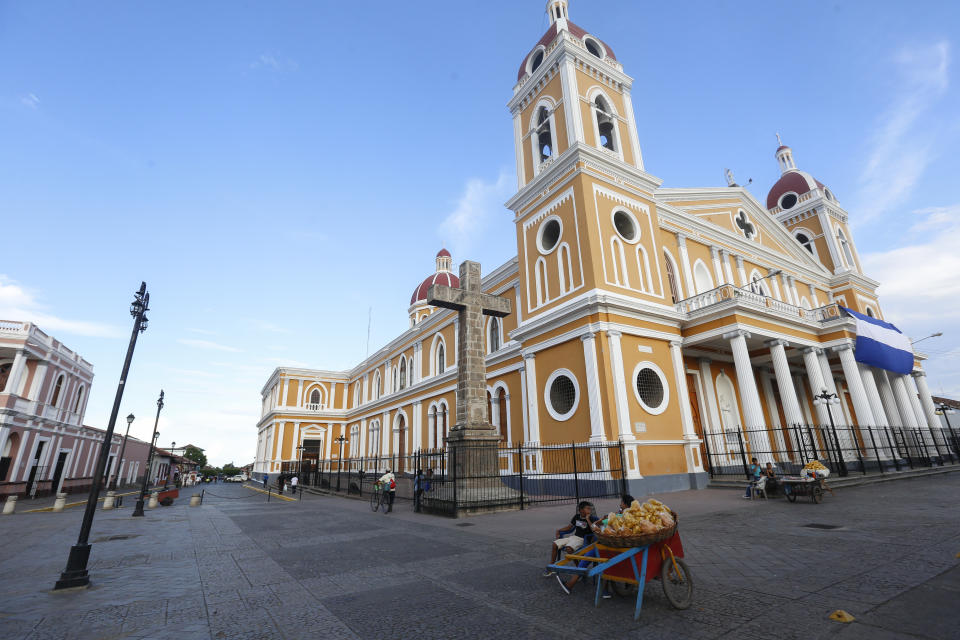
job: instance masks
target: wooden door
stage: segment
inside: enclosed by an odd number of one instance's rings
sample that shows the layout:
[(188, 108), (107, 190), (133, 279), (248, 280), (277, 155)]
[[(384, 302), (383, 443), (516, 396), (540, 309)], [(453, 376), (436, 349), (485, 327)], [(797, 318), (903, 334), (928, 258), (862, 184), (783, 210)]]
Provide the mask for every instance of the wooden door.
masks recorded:
[(692, 374), (687, 374), (687, 383), (691, 413), (694, 427), (696, 433), (701, 442), (699, 446), (701, 459), (704, 469), (709, 471), (710, 467), (710, 462), (705, 443), (706, 440), (701, 420), (701, 414), (698, 396), (696, 391), (697, 387), (697, 380)]

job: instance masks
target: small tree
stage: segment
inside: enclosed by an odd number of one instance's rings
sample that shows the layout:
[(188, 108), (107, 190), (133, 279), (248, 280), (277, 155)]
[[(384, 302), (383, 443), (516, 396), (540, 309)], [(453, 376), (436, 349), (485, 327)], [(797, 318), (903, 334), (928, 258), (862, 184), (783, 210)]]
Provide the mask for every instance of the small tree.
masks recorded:
[(232, 461), (225, 464), (222, 469), (223, 475), (227, 477), (230, 477), (241, 474), (241, 469), (235, 466)]
[(207, 458), (202, 450), (192, 445), (187, 445), (184, 450), (183, 457), (187, 458), (199, 464), (200, 468), (206, 467), (207, 463)]

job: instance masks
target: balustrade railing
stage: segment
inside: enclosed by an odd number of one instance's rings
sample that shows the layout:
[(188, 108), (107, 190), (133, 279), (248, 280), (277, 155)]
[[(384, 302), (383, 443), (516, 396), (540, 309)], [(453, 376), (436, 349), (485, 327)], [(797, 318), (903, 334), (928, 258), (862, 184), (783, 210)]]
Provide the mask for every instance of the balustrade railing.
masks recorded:
[(799, 318), (812, 322), (823, 322), (841, 317), (839, 309), (834, 302), (817, 309), (808, 309), (787, 303), (757, 292), (727, 284), (677, 302), (674, 308), (681, 313), (690, 313), (723, 303), (730, 302), (759, 309), (763, 309), (774, 312), (780, 315)]

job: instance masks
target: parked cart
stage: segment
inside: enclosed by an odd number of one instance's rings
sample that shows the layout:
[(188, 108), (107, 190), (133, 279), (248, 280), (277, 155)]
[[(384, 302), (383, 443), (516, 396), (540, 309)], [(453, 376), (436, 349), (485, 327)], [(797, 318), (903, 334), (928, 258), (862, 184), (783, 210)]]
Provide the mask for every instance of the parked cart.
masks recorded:
[(784, 476), (781, 480), (783, 491), (785, 496), (791, 503), (796, 502), (799, 497), (804, 496), (809, 496), (813, 502), (818, 504), (822, 502), (824, 491), (833, 491), (825, 484), (825, 479), (822, 475), (808, 476)]

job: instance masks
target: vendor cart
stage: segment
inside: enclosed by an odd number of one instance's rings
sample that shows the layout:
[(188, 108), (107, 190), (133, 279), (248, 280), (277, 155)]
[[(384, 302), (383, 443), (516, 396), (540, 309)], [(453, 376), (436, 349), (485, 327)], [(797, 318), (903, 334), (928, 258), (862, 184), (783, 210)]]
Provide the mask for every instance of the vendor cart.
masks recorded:
[[(683, 549), (679, 534), (675, 532), (670, 538), (644, 546), (621, 548), (598, 543), (589, 544), (565, 556), (562, 560), (548, 566), (550, 570), (567, 575), (577, 575), (583, 578), (596, 578), (595, 607), (599, 605), (605, 581), (616, 587), (633, 585), (637, 591), (634, 619), (639, 619), (644, 593), (643, 586), (652, 579), (659, 579), (669, 602), (678, 609), (686, 609), (691, 605), (693, 592), (692, 574), (683, 559)], [(627, 590), (618, 588), (617, 592), (622, 593)]]
[(825, 479), (822, 475), (810, 476), (805, 475), (803, 476), (784, 476), (781, 480), (782, 489), (787, 500), (792, 503), (797, 501), (800, 496), (809, 496), (813, 502), (819, 504), (823, 500), (824, 491), (833, 491), (825, 484)]

